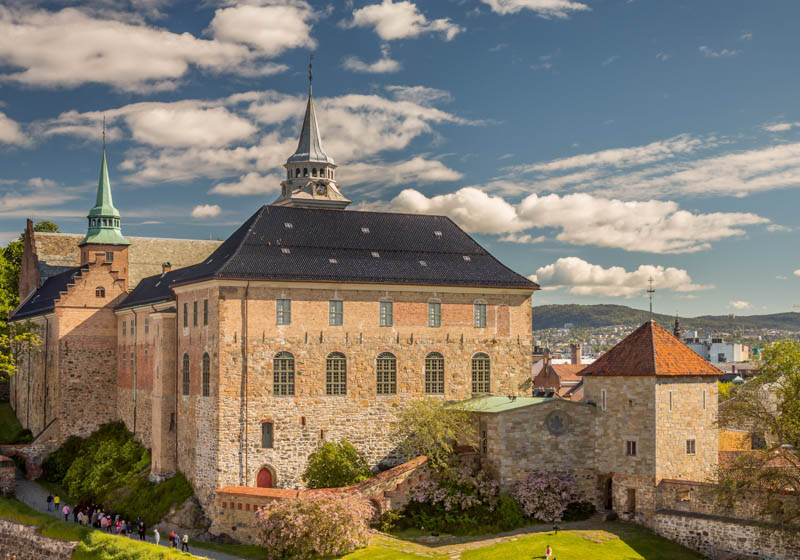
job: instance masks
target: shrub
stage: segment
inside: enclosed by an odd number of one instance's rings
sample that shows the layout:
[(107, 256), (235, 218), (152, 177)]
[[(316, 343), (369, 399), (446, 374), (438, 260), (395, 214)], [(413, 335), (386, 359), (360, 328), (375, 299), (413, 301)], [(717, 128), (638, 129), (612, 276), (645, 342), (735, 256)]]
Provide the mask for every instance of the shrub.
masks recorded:
[(526, 524), (525, 514), (519, 504), (507, 493), (502, 493), (499, 498), (497, 503), (496, 510), (497, 527), (503, 531), (511, 530)]
[(380, 515), (376, 525), (379, 531), (388, 533), (405, 527), (406, 521), (404, 514), (396, 510), (389, 510)]
[(596, 510), (595, 506), (593, 503), (586, 501), (574, 501), (569, 503), (563, 515), (563, 521), (581, 521), (590, 518)]
[(526, 515), (544, 522), (561, 521), (569, 503), (574, 499), (574, 478), (568, 473), (539, 470), (532, 472), (529, 476), (517, 483), (514, 490), (514, 496)]
[(372, 473), (366, 461), (353, 445), (343, 440), (337, 443), (326, 442), (315, 452), (310, 455), (307, 466), (302, 476), (303, 481), (312, 489), (341, 487), (350, 485), (368, 479)]
[(275, 501), (258, 511), (256, 523), (259, 529), (261, 542), (265, 547), (266, 557), (271, 560), (289, 558), (301, 560), (325, 556), (339, 556), (368, 545), (369, 535), (368, 523), (373, 511), (368, 501), (358, 494), (346, 494), (344, 495), (322, 495)]
[(83, 448), (85, 439), (75, 436), (70, 436), (58, 449), (50, 454), (43, 463), (43, 477), (48, 481), (60, 484), (63, 480), (69, 468)]

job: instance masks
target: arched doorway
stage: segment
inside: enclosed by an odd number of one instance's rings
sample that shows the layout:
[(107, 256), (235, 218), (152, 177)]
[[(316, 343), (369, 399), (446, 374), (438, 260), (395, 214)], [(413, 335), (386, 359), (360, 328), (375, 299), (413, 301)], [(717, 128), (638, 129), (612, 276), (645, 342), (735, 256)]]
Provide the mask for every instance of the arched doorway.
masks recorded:
[(262, 488), (273, 488), (273, 475), (271, 470), (265, 467), (259, 470), (257, 477), (257, 487)]

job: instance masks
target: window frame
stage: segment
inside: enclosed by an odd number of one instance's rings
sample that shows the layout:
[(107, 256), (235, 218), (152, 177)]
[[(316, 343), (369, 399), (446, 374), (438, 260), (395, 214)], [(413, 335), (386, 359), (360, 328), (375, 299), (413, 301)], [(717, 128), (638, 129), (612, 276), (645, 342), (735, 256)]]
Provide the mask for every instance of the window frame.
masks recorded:
[(274, 449), (274, 425), (273, 421), (269, 420), (265, 420), (261, 422), (262, 427), (261, 432), (261, 449)]
[(202, 397), (210, 397), (210, 355), (206, 351), (202, 358)]
[(326, 395), (331, 396), (343, 396), (347, 394), (347, 358), (342, 352), (331, 352), (326, 358)]
[(291, 324), (291, 299), (283, 298), (278, 298), (276, 301), (276, 325), (283, 326)]
[(397, 360), (395, 355), (390, 352), (381, 352), (376, 359), (376, 395), (393, 395), (397, 394)]
[(208, 326), (209, 322), (209, 308), (208, 299), (204, 297), (203, 304), (203, 326)]
[(431, 352), (426, 355), (424, 367), (425, 379), (425, 394), (429, 394), (433, 395), (445, 393), (445, 363), (444, 356), (438, 352)]
[(440, 328), (442, 321), (442, 305), (440, 301), (428, 301), (428, 327), (433, 328)]
[(122, 322), (122, 336), (125, 337), (127, 336), (127, 322), (128, 321), (124, 320)]
[(625, 455), (628, 457), (637, 457), (637, 440), (633, 439), (625, 439)]
[(149, 317), (147, 316), (145, 316), (144, 323), (144, 330), (145, 334), (149, 334)]
[(491, 360), (488, 354), (484, 352), (479, 352), (473, 355), (471, 363), (472, 381), (472, 394), (485, 394), (491, 392)]
[(104, 287), (102, 286), (97, 286), (95, 289), (95, 297), (98, 298), (105, 298), (106, 296), (106, 292)]
[(295, 396), (295, 359), (292, 353), (282, 351), (275, 354), (273, 358), (273, 396)]
[(111, 263), (115, 262), (114, 261), (114, 252), (112, 251), (106, 251), (105, 254), (105, 261)]
[(474, 303), (474, 328), (486, 328), (487, 324), (487, 306), (486, 302), (478, 301)]
[(389, 300), (380, 300), (379, 303), (379, 327), (393, 327), (393, 301)]
[(601, 389), (601, 410), (603, 411), (607, 411), (607, 393), (606, 389)]
[(188, 328), (189, 324), (188, 323), (188, 302), (184, 301), (186, 302), (183, 302), (183, 327), (184, 329)]
[(696, 438), (690, 438), (686, 439), (686, 443), (685, 447), (686, 451), (686, 455), (691, 456), (696, 456)]
[(330, 299), (329, 302), (329, 326), (343, 326), (343, 300), (339, 299)]
[(197, 327), (199, 323), (198, 322), (199, 317), (198, 316), (199, 313), (198, 302), (197, 300), (193, 300), (193, 315), (192, 326)]
[(182, 360), (182, 396), (190, 396), (190, 359), (188, 353), (184, 353)]

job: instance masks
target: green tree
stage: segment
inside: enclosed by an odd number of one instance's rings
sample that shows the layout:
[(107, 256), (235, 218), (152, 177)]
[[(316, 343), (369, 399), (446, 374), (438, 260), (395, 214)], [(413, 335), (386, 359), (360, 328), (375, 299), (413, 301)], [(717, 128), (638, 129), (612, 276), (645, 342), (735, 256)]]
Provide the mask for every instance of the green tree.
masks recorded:
[(446, 469), (456, 443), (477, 448), (479, 440), (474, 418), (472, 413), (447, 405), (442, 401), (434, 398), (425, 398), (414, 401), (400, 412), (394, 436), (399, 442), (399, 451), (409, 459), (421, 455), (427, 455), (429, 465), (438, 470)]
[(302, 476), (303, 480), (309, 488), (330, 488), (348, 486), (366, 480), (372, 474), (368, 464), (365, 459), (351, 443), (343, 440), (337, 443), (326, 442), (315, 452), (309, 456), (308, 463)]
[(761, 512), (780, 528), (796, 527), (800, 522), (800, 500), (786, 499), (787, 491), (800, 489), (800, 342), (787, 340), (774, 343), (764, 348), (759, 373), (734, 390), (730, 398), (719, 410), (719, 423), (722, 428), (746, 428), (755, 434), (763, 434), (766, 441), (766, 449), (738, 455), (730, 466), (720, 469), (718, 486), (721, 500), (727, 504), (737, 500), (753, 500), (753, 491), (758, 491)]
[(23, 357), (29, 357), (34, 352), (38, 351), (42, 343), (41, 339), (38, 333), (38, 326), (28, 321), (8, 325), (4, 332), (0, 332), (0, 381), (6, 381), (16, 373)]

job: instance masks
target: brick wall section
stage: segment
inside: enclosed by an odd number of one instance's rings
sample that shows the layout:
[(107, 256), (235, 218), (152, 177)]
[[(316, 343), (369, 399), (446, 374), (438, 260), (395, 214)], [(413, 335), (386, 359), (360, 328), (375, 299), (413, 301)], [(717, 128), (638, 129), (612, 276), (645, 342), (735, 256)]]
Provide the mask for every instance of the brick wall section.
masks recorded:
[(4, 558), (15, 555), (20, 560), (69, 560), (73, 555), (78, 543), (50, 538), (37, 534), (37, 527), (25, 525), (11, 521), (0, 519), (0, 553)]
[(36, 234), (34, 233), (32, 220), (28, 219), (26, 223), (25, 237), (22, 258), (20, 268), (20, 275), (18, 287), (18, 293), (20, 301), (24, 300), (28, 295), (39, 287), (40, 281), (40, 274), (39, 261), (36, 249)]
[(15, 476), (15, 465), (12, 459), (4, 456), (0, 456), (0, 494), (4, 497), (12, 497), (16, 495)]

